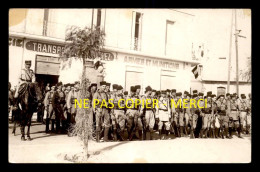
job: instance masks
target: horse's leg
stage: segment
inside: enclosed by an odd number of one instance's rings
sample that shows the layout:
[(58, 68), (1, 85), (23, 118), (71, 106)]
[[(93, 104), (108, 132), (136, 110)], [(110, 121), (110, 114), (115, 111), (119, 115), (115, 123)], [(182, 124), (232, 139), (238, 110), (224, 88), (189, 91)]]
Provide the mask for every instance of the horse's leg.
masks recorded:
[(25, 139), (25, 135), (24, 128), (25, 130), (25, 125), (22, 123), (20, 127), (22, 136), (21, 135), (21, 140), (23, 141), (27, 140)]
[(14, 125), (12, 133), (14, 134), (15, 137), (16, 124), (16, 120), (14, 120)]
[(30, 136), (30, 131), (31, 121), (32, 115), (30, 115), (30, 119), (29, 117), (27, 124), (28, 128), (27, 133), (27, 137), (28, 141), (31, 141), (32, 140)]

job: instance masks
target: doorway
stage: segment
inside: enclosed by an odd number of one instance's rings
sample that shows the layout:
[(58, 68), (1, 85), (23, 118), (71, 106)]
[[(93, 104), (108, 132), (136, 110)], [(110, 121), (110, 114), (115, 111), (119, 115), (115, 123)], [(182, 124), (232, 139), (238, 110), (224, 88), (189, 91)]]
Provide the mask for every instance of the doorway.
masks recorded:
[(57, 84), (58, 82), (59, 75), (49, 75), (39, 74), (34, 75), (36, 76), (36, 83), (37, 81), (42, 91), (44, 91), (45, 86), (46, 88), (47, 83), (49, 83), (51, 85)]

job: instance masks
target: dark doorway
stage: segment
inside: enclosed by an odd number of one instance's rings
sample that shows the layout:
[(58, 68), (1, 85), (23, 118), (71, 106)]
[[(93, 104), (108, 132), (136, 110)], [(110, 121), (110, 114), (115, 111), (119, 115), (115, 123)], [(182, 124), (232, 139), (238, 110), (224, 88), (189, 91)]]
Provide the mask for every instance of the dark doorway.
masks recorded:
[(42, 90), (43, 91), (47, 84), (48, 83), (50, 83), (50, 85), (57, 84), (58, 82), (59, 75), (50, 75), (36, 74), (35, 77), (36, 75), (36, 80), (40, 86)]

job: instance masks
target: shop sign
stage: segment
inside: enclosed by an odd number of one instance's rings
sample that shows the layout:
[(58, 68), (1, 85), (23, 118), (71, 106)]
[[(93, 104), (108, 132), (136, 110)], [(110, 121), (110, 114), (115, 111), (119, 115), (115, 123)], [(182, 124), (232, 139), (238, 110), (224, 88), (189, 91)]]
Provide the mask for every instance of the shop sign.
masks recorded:
[(163, 60), (153, 59), (137, 57), (129, 56), (125, 56), (124, 61), (124, 62), (129, 63), (140, 65), (148, 66), (159, 67), (169, 69), (179, 69), (179, 65), (181, 64), (174, 62), (170, 62)]

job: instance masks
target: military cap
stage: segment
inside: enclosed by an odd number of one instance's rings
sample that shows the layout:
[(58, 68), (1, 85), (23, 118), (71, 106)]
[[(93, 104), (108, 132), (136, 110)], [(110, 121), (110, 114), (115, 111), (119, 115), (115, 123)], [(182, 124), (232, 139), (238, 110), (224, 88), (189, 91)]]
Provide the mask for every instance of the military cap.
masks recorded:
[(198, 91), (197, 90), (193, 90), (193, 94), (197, 94)]
[(57, 85), (57, 86), (61, 86), (62, 84), (62, 82), (58, 82)]
[(211, 97), (212, 93), (212, 91), (208, 91), (210, 92), (207, 92), (207, 97)]
[(109, 86), (110, 88), (111, 83), (108, 83), (107, 81), (106, 86)]
[(184, 95), (185, 93), (186, 95), (190, 93), (188, 91), (184, 91)]
[(166, 90), (163, 90), (159, 93), (163, 94), (166, 94)]
[(198, 95), (200, 96), (202, 96), (205, 95), (201, 92), (200, 91)]
[(176, 93), (176, 96), (181, 96), (182, 94), (183, 93), (180, 92)]
[(246, 95), (245, 94), (241, 94), (241, 98), (244, 99), (246, 99)]
[(148, 85), (145, 89), (145, 91), (152, 91), (152, 88), (149, 86)]
[(124, 88), (120, 85), (118, 85), (117, 90), (122, 90)]
[(176, 93), (176, 89), (174, 89), (170, 90), (174, 93)]
[(136, 87), (135, 86), (131, 86), (130, 88), (131, 92), (135, 92), (136, 91)]
[(137, 85), (135, 86), (136, 90), (139, 89), (141, 89), (141, 85)]
[(232, 98), (238, 96), (234, 93), (230, 95), (231, 97)]
[(188, 93), (187, 96), (190, 97), (191, 97), (191, 94)]
[(25, 64), (30, 64), (31, 66), (31, 60), (25, 60)]
[(223, 93), (222, 95), (219, 95), (219, 99), (221, 97), (224, 97)]
[(120, 85), (114, 84), (112, 86), (113, 89), (118, 89), (118, 86)]
[(159, 95), (162, 93), (160, 91), (156, 91), (156, 94)]
[(213, 98), (217, 96), (214, 94), (211, 95), (212, 99)]
[(192, 97), (193, 98), (197, 97), (198, 95), (197, 94), (193, 94)]
[(153, 92), (157, 92), (154, 88), (152, 91)]
[(166, 92), (170, 92), (170, 89), (166, 89)]
[(97, 88), (97, 83), (93, 83), (89, 86), (91, 87), (96, 86)]
[(106, 85), (106, 81), (101, 81), (100, 84), (100, 86), (105, 85)]
[(124, 91), (124, 95), (128, 95), (128, 91)]
[(230, 94), (231, 93), (226, 93), (226, 96), (229, 96)]

